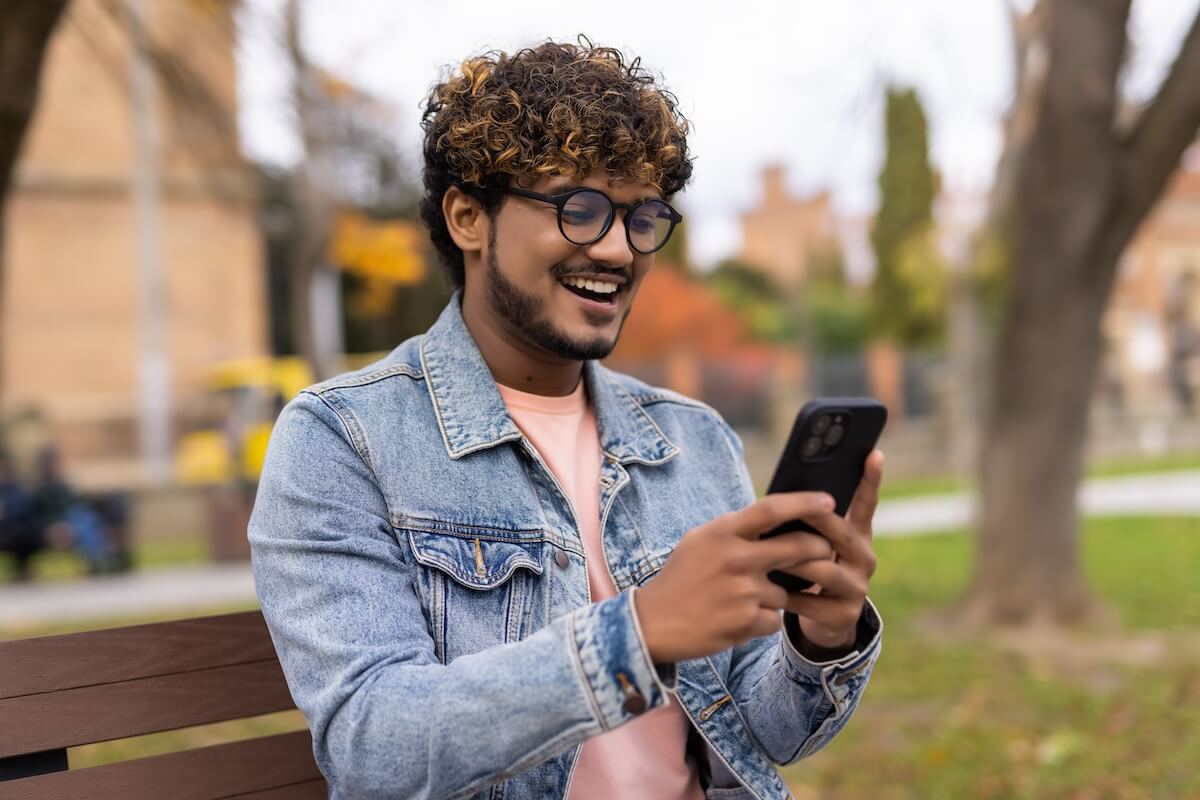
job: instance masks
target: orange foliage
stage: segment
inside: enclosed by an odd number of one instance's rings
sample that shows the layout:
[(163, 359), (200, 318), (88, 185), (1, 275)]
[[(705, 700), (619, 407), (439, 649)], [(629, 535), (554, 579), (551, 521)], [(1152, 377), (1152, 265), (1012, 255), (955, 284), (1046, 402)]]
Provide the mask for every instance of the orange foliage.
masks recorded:
[(643, 280), (631, 312), (623, 328), (619, 342), (611, 357), (615, 361), (640, 361), (661, 359), (674, 352), (687, 351), (704, 359), (733, 356), (743, 350), (746, 339), (743, 321), (724, 305), (716, 294), (705, 286), (689, 279), (678, 270), (660, 262)]

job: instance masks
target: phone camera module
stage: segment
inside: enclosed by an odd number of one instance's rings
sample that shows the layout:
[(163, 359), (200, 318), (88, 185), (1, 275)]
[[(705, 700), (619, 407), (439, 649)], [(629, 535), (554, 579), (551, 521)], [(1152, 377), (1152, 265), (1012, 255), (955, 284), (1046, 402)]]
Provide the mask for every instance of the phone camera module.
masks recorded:
[(812, 457), (818, 454), (822, 448), (822, 439), (818, 436), (813, 436), (806, 440), (802, 448), (802, 453), (804, 457)]
[(830, 427), (832, 423), (832, 419), (831, 415), (825, 414), (817, 418), (814, 423), (812, 429), (812, 433), (817, 436), (824, 434)]
[(844, 432), (844, 428), (839, 425), (835, 425), (826, 432), (823, 440), (825, 445), (832, 447), (836, 445), (843, 438)]

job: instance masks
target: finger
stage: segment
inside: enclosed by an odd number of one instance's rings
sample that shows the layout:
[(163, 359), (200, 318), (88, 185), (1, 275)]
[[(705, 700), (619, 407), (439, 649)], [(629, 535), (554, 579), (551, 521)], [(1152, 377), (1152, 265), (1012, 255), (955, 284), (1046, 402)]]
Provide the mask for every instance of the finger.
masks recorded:
[(865, 535), (868, 539), (872, 537), (872, 520), (878, 503), (884, 457), (883, 452), (876, 447), (869, 455), (865, 464), (863, 477), (859, 484), (847, 513), (846, 518), (854, 529)]
[(842, 599), (816, 595), (793, 593), (785, 610), (789, 612), (809, 619), (833, 629), (845, 629), (855, 624), (862, 615), (862, 607), (857, 607)]
[(751, 639), (774, 634), (782, 628), (782, 616), (778, 609), (770, 609), (764, 608), (759, 610), (749, 630), (749, 635)]
[(786, 607), (789, 597), (789, 591), (770, 580), (764, 572), (759, 587), (759, 605), (764, 608), (772, 609), (777, 611)]
[(834, 551), (830, 542), (823, 536), (809, 532), (797, 531), (755, 541), (751, 547), (750, 569), (764, 574), (771, 569), (786, 567), (816, 559), (830, 559)]
[(842, 560), (856, 561), (861, 558), (865, 545), (854, 532), (849, 522), (834, 511), (810, 514), (803, 519), (812, 526), (822, 536), (829, 541), (835, 551)]
[(806, 579), (822, 586), (821, 596), (842, 598), (865, 594), (865, 588), (856, 574), (842, 565), (829, 560), (807, 562), (788, 569), (789, 573)]
[(752, 540), (788, 521), (804, 518), (807, 520), (808, 515), (829, 513), (833, 508), (833, 497), (823, 492), (788, 492), (771, 494), (740, 510), (732, 513), (727, 521), (735, 535)]

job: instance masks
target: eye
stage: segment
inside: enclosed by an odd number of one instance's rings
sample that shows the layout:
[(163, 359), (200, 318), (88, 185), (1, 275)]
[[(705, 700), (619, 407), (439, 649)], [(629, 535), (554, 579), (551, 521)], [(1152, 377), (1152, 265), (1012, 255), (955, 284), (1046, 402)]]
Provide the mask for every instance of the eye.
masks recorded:
[(639, 206), (630, 219), (630, 228), (633, 233), (648, 233), (655, 230), (660, 226), (670, 224), (670, 213), (668, 208), (665, 204), (658, 201), (651, 201)]
[(602, 223), (610, 212), (611, 207), (607, 198), (602, 194), (592, 191), (581, 191), (571, 196), (563, 207), (562, 214), (562, 219), (565, 224), (578, 225)]
[(564, 223), (577, 224), (581, 224), (593, 221), (599, 216), (598, 212), (584, 204), (576, 203), (572, 201), (567, 203), (563, 208), (562, 215)]

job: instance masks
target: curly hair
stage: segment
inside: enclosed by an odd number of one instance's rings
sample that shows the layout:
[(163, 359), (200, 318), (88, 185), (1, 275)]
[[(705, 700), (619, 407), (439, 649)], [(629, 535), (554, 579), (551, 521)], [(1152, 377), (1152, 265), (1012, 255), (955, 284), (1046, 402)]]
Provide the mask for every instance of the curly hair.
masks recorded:
[(578, 44), (547, 42), (509, 55), (499, 50), (468, 58), (442, 82), (434, 84), (425, 102), (421, 125), (424, 135), (423, 195), (419, 213), (456, 289), (465, 285), (464, 256), (450, 237), (441, 206), (445, 191), (453, 185), (479, 202), (488, 216), (494, 218), (506, 188), (515, 177), (570, 176), (580, 178), (601, 167), (611, 176), (642, 181), (669, 198), (685, 186), (693, 172), (686, 141), (690, 124), (677, 109), (678, 99), (655, 83), (655, 77), (640, 66), (640, 57), (627, 62), (618, 49), (595, 46), (582, 35)]

